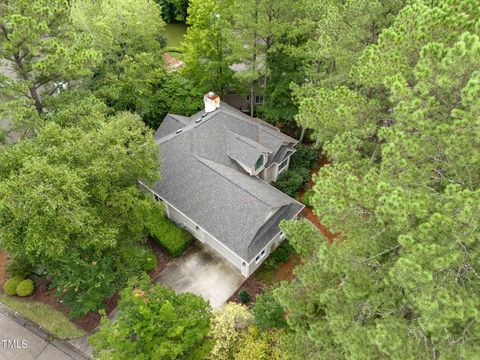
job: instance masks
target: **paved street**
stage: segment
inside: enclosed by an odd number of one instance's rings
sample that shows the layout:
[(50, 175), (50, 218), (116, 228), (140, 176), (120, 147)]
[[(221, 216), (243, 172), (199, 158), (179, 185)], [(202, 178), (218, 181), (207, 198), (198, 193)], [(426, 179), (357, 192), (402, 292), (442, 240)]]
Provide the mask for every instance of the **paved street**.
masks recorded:
[(58, 340), (47, 341), (46, 334), (42, 331), (28, 325), (24, 326), (13, 319), (3, 312), (0, 312), (0, 360), (7, 360), (83, 360), (87, 358), (76, 352)]

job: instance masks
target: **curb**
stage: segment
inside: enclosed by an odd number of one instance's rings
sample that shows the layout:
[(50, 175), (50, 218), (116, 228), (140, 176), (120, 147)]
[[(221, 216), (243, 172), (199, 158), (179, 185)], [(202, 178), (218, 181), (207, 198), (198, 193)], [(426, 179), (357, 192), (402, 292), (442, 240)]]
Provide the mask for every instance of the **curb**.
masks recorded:
[(41, 338), (71, 357), (75, 360), (91, 360), (91, 357), (90, 357), (76, 348), (72, 345), (53, 334), (47, 331), (39, 325), (31, 321), (20, 316), (18, 312), (14, 311), (4, 304), (0, 302), (0, 313), (8, 317)]

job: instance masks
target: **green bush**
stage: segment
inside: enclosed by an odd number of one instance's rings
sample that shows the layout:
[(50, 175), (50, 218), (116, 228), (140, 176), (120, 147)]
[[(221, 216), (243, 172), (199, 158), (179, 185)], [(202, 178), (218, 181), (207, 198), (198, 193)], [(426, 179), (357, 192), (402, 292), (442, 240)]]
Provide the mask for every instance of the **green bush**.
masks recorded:
[(183, 254), (193, 239), (193, 235), (187, 231), (179, 227), (163, 216), (163, 211), (154, 211), (148, 225), (149, 231), (152, 237), (172, 255), (172, 256), (177, 257)]
[(246, 289), (241, 289), (238, 296), (243, 305), (244, 304), (248, 303), (250, 300), (250, 295)]
[(29, 296), (34, 293), (34, 284), (32, 280), (31, 279), (27, 279), (22, 281), (17, 285), (16, 289), (16, 293), (17, 295), (22, 297)]
[(4, 283), (3, 288), (5, 294), (10, 295), (15, 295), (18, 284), (23, 281), (23, 278), (19, 276), (15, 276), (15, 277), (9, 279)]
[(312, 201), (313, 199), (314, 194), (315, 194), (313, 189), (308, 189), (304, 194), (303, 199), (303, 203), (308, 207), (312, 207), (313, 205)]
[(300, 143), (295, 146), (296, 152), (292, 155), (290, 160), (289, 169), (297, 169), (299, 168), (310, 169), (316, 166), (319, 158), (319, 150), (311, 146), (307, 146)]
[(303, 188), (308, 181), (308, 170), (304, 169), (298, 169), (294, 170), (289, 170), (281, 174), (274, 185), (280, 190), (291, 197), (295, 197), (296, 193)]
[(257, 296), (255, 303), (252, 308), (252, 313), (255, 319), (255, 323), (261, 328), (264, 329), (278, 327), (283, 327), (287, 324), (284, 318), (285, 314), (285, 310), (278, 302), (271, 292), (268, 292)]
[(157, 260), (155, 254), (151, 251), (146, 250), (142, 260), (142, 270), (146, 272), (149, 272), (155, 270), (157, 266)]
[(6, 267), (6, 272), (12, 277), (16, 277), (27, 278), (33, 273), (34, 269), (33, 267), (25, 258), (21, 257), (13, 257), (9, 262)]
[(282, 246), (280, 246), (272, 253), (266, 261), (265, 260), (264, 266), (267, 270), (271, 270), (275, 269), (278, 265), (286, 263), (288, 261), (290, 252), (286, 247)]

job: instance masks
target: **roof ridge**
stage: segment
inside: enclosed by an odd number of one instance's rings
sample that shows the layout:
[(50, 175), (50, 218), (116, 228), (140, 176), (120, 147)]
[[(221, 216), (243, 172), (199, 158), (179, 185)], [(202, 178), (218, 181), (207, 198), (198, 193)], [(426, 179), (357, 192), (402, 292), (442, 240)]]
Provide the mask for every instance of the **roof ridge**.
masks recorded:
[[(208, 163), (209, 162), (213, 163), (217, 165), (224, 166), (231, 170), (234, 170), (224, 165), (211, 160), (206, 159), (197, 155), (193, 155), (196, 159), (204, 165), (208, 167), (231, 183), (236, 185), (237, 186), (245, 192), (249, 194), (264, 204), (271, 208), (275, 207), (270, 204), (266, 203), (265, 201), (246, 189), (242, 186), (236, 182), (227, 177), (216, 169), (210, 166)], [(240, 172), (238, 173), (245, 176), (247, 176), (246, 175)]]

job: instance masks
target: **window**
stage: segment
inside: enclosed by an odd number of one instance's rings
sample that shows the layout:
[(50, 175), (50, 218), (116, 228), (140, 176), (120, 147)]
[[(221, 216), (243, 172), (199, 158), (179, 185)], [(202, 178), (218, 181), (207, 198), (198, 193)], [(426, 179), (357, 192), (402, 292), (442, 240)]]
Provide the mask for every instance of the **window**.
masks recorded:
[(257, 161), (255, 165), (255, 170), (258, 171), (264, 164), (264, 155), (261, 155)]
[(263, 96), (260, 96), (256, 95), (255, 98), (255, 104), (262, 104), (263, 102)]
[(288, 162), (289, 158), (286, 159), (279, 165), (278, 170), (278, 174), (285, 170), (287, 168), (288, 164)]
[(260, 260), (264, 258), (266, 253), (266, 249), (263, 249), (259, 255), (257, 255), (257, 257), (255, 259), (255, 263), (258, 264)]

